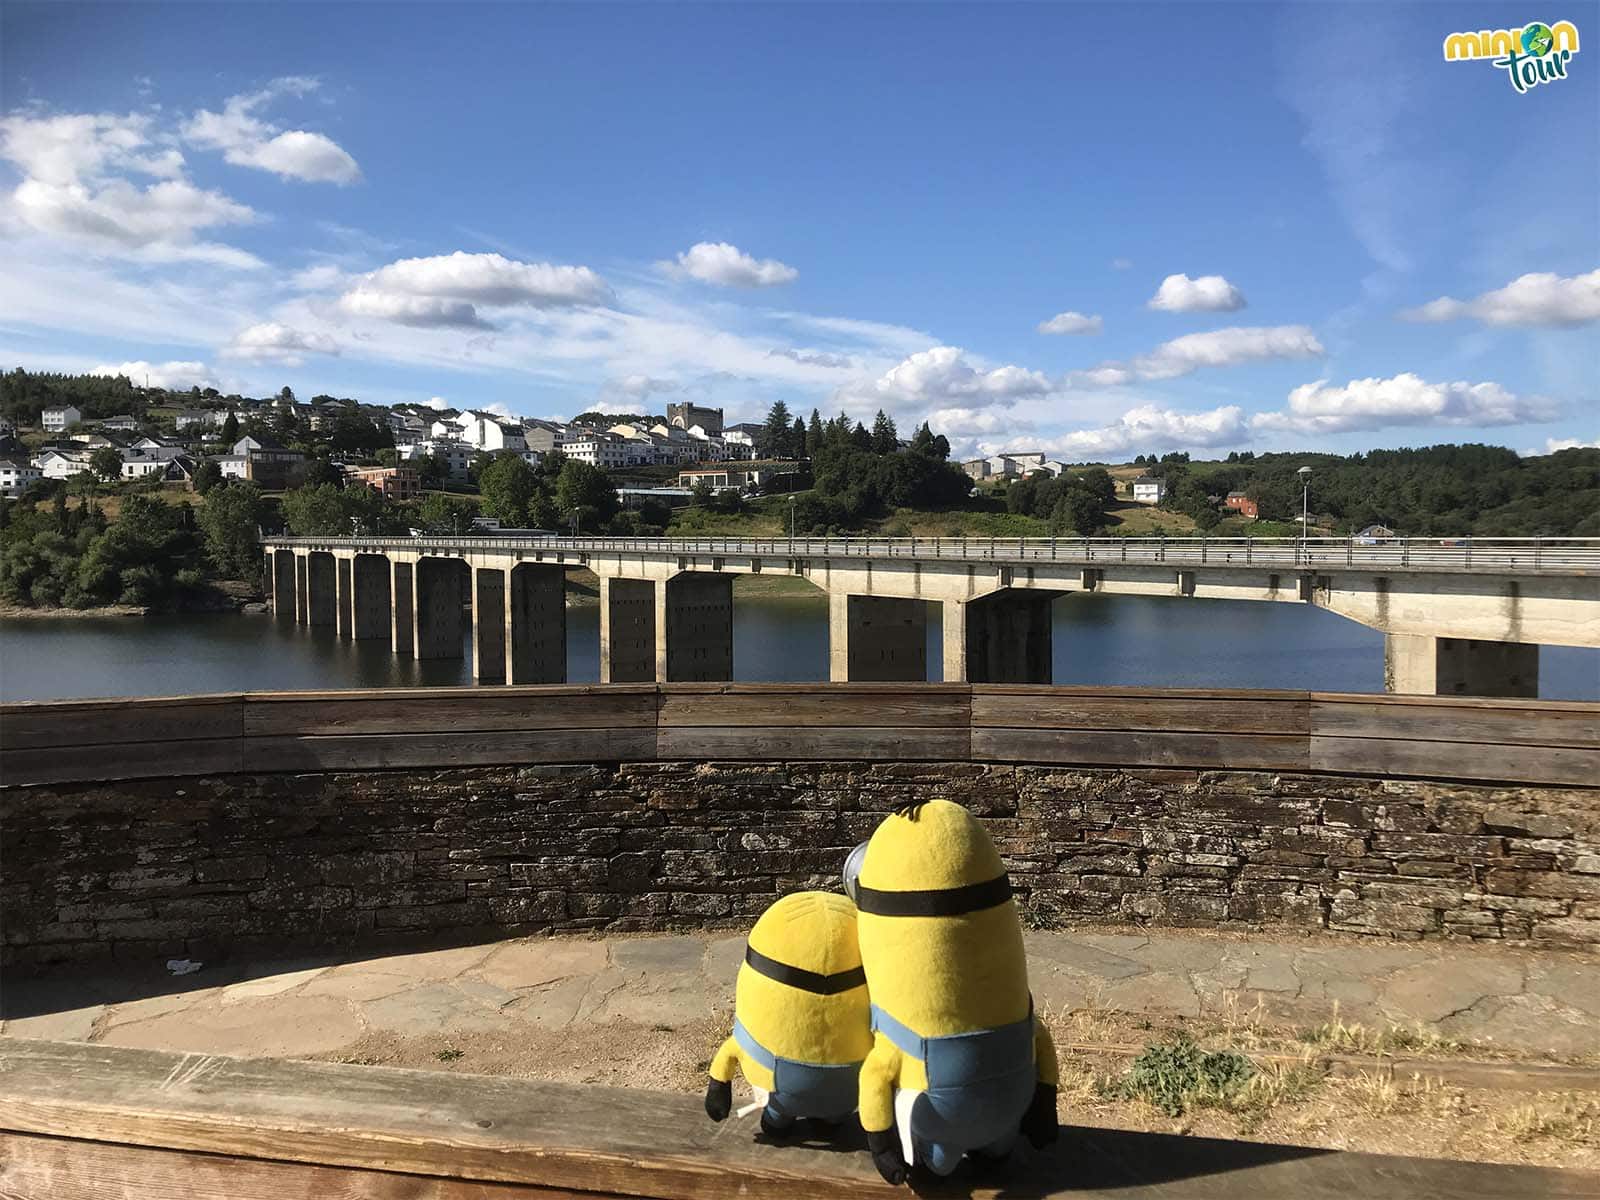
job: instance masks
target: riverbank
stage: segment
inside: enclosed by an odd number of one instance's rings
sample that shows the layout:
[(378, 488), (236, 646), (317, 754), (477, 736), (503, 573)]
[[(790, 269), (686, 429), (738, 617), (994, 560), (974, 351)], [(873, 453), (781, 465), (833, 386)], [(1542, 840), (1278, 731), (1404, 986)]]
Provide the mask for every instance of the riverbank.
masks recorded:
[(67, 619), (92, 619), (116, 617), (143, 617), (148, 615), (150, 610), (146, 607), (129, 605), (117, 605), (101, 606), (83, 609), (61, 608), (40, 608), (26, 607), (0, 602), (0, 620)]

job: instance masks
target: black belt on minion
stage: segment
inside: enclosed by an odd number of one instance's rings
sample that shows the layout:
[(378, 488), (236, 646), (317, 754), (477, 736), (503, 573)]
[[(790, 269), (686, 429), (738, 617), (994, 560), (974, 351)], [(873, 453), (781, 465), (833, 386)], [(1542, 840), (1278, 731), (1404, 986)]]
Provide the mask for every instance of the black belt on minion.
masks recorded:
[(864, 968), (860, 966), (845, 971), (828, 974), (809, 971), (786, 964), (762, 954), (747, 944), (745, 963), (758, 973), (777, 982), (808, 992), (821, 995), (838, 994), (866, 984)]
[(1003, 903), (1013, 895), (1008, 875), (1003, 873), (997, 877), (978, 883), (952, 888), (906, 891), (887, 891), (870, 888), (857, 881), (855, 902), (859, 912), (878, 916), (910, 916), (931, 917), (956, 916), (993, 907)]

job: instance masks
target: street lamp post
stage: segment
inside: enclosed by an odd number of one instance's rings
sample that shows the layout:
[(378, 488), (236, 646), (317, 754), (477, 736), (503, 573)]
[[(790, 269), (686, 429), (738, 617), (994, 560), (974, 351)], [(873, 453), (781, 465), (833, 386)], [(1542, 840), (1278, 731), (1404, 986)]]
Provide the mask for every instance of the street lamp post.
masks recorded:
[(1303, 466), (1296, 471), (1303, 485), (1303, 498), (1301, 532), (1301, 538), (1302, 560), (1306, 557), (1308, 538), (1308, 527), (1309, 481), (1312, 472), (1310, 466)]
[(796, 495), (791, 492), (789, 498), (789, 539), (792, 544), (795, 537), (795, 525)]

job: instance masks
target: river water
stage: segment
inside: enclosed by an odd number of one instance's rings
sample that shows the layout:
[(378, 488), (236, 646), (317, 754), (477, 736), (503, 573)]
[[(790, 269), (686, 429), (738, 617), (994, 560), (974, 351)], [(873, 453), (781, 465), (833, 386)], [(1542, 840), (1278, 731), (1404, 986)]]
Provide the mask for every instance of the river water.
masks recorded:
[[(187, 694), (217, 692), (471, 684), (470, 646), (460, 660), (415, 661), (393, 657), (386, 642), (340, 642), (331, 629), (298, 627), (267, 616), (183, 615), (140, 618), (76, 618), (0, 620), (0, 700)], [(1383, 638), (1371, 629), (1314, 607), (1177, 598), (1075, 595), (1054, 602), (1054, 682), (1062, 684), (1307, 689), (1377, 693), (1383, 686)], [(812, 681), (828, 677), (827, 600), (818, 596), (741, 596), (735, 586), (734, 675), (740, 681)], [(1541, 697), (1600, 700), (1600, 650), (1546, 647), (1540, 652)], [(598, 680), (598, 608), (592, 601), (568, 607), (568, 680), (578, 684)], [(930, 605), (928, 660), (931, 678), (939, 678), (939, 605)]]

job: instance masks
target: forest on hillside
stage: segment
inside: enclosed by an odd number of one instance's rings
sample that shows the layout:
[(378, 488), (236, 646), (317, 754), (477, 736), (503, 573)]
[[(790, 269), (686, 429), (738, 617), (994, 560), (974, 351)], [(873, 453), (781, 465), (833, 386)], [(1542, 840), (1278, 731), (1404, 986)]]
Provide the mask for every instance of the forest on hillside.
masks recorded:
[(1405, 536), (1600, 536), (1600, 449), (1580, 448), (1526, 458), (1505, 447), (1465, 444), (1368, 452), (1346, 456), (1307, 453), (1233, 454), (1221, 463), (1190, 463), (1180, 454), (1149, 465), (1148, 473), (1165, 477), (1170, 491), (1165, 506), (1192, 516), (1203, 529), (1216, 527), (1221, 518), (1214, 501), (1241, 490), (1257, 501), (1262, 520), (1297, 520), (1302, 504), (1301, 466), (1311, 467), (1309, 507), (1313, 522), (1346, 534), (1380, 523)]

